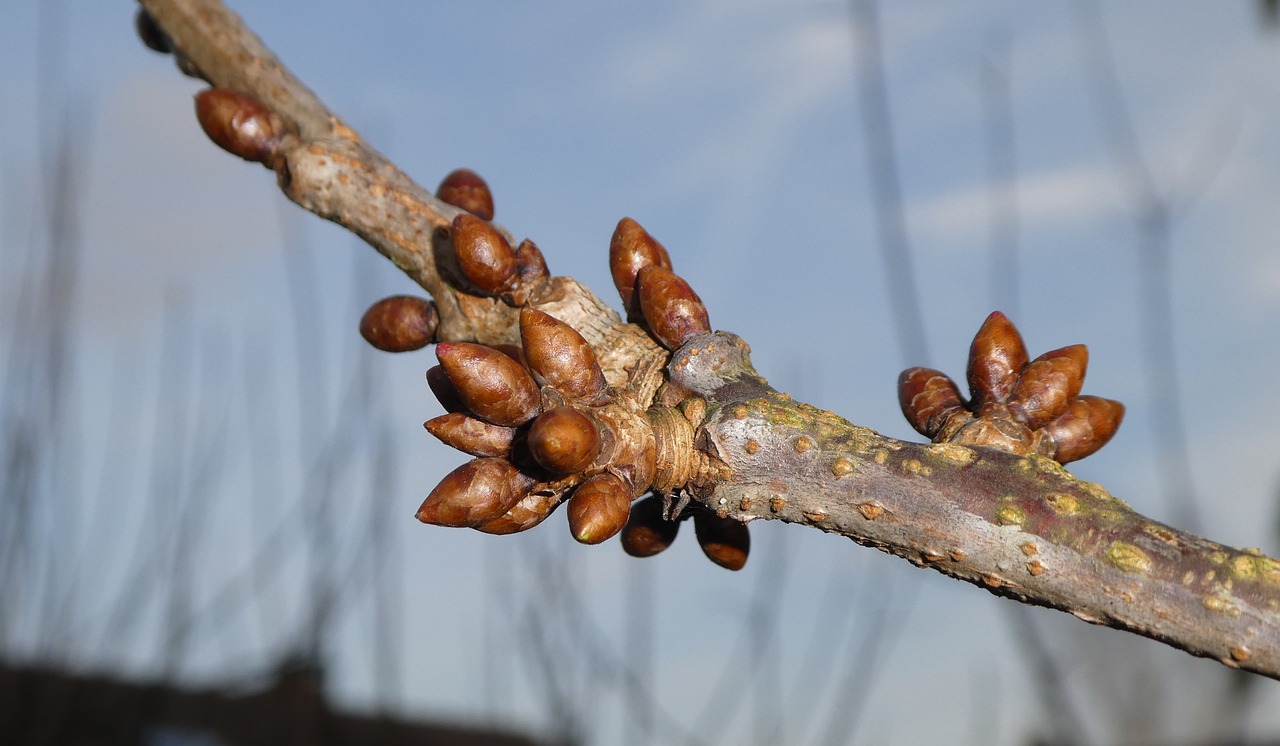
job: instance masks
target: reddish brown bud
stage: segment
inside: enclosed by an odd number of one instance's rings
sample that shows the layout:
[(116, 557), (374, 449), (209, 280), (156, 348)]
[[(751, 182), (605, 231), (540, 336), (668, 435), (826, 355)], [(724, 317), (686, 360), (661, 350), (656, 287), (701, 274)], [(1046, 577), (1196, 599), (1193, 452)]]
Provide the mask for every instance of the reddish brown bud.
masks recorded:
[(637, 279), (639, 271), (647, 266), (656, 265), (670, 269), (672, 265), (667, 250), (633, 219), (624, 216), (618, 223), (611, 241), (609, 259), (611, 275), (630, 319), (637, 320), (642, 316), (637, 293)]
[(582, 471), (591, 465), (600, 451), (601, 444), (598, 428), (590, 417), (569, 406), (558, 406), (538, 415), (531, 425), (527, 437), (527, 445), (536, 462), (556, 475), (564, 476)]
[(427, 421), (423, 425), (429, 432), (447, 445), (475, 456), (503, 456), (507, 454), (513, 441), (515, 429), (494, 425), (459, 412), (450, 412)]
[(466, 410), (466, 406), (456, 388), (446, 374), (442, 366), (438, 365), (428, 369), (426, 373), (426, 379), (429, 387), (437, 399), (447, 412), (461, 412)]
[(487, 295), (498, 295), (512, 288), (516, 275), (516, 265), (515, 254), (507, 240), (492, 224), (467, 212), (454, 217), (451, 233), (459, 267), (466, 279)]
[(651, 265), (640, 270), (638, 277), (638, 292), (641, 308), (645, 321), (658, 341), (669, 349), (675, 349), (694, 336), (709, 333), (711, 329), (706, 307), (686, 281), (667, 268)]
[(1016, 328), (1003, 313), (996, 311), (989, 315), (975, 336), (970, 349), (967, 377), (975, 410), (985, 403), (1006, 402), (1017, 384), (1019, 375), (1027, 363), (1028, 356), (1025, 345)]
[(197, 117), (203, 129), (213, 142), (225, 150), (246, 160), (270, 164), (281, 138), (285, 133), (283, 122), (277, 115), (252, 96), (227, 88), (209, 88), (195, 96)]
[(575, 489), (568, 503), (567, 514), (572, 535), (578, 541), (585, 544), (598, 544), (617, 534), (628, 522), (631, 504), (631, 487), (618, 476), (604, 472), (588, 479)]
[(1083, 345), (1073, 345), (1044, 353), (1026, 366), (1009, 402), (1009, 408), (1033, 429), (1040, 427), (1064, 411), (1068, 401), (1076, 397), (1081, 390), (1088, 360), (1087, 348)]
[(154, 51), (166, 54), (172, 52), (172, 45), (167, 36), (148, 12), (144, 8), (140, 8), (135, 15), (135, 29), (139, 37), (146, 46)]
[(903, 371), (900, 375), (898, 384), (900, 405), (907, 420), (921, 434), (931, 438), (942, 430), (949, 418), (963, 413), (967, 419), (968, 414), (957, 386), (951, 379), (941, 372), (926, 368), (917, 367)]
[(502, 516), (527, 495), (534, 484), (534, 480), (521, 472), (503, 458), (477, 458), (459, 467), (446, 476), (432, 491), (418, 510), (416, 516), (422, 522), (436, 525), (456, 527), (473, 527)]
[(366, 341), (377, 349), (389, 352), (402, 352), (416, 350), (434, 342), (439, 320), (435, 305), (427, 299), (405, 295), (399, 295), (382, 299), (371, 306), (360, 320), (360, 332)]
[(750, 535), (746, 524), (731, 518), (721, 518), (714, 514), (700, 511), (694, 515), (695, 532), (699, 544), (706, 556), (717, 565), (733, 571), (740, 570), (746, 563), (750, 549)]
[(1110, 440), (1122, 422), (1125, 409), (1120, 402), (1093, 396), (1081, 396), (1070, 401), (1065, 411), (1045, 425), (1043, 430), (1056, 446), (1055, 459), (1061, 463), (1066, 463), (1084, 458), (1098, 450)]
[(533, 241), (527, 238), (522, 240), (515, 251), (518, 278), (521, 285), (530, 285), (549, 277), (549, 271), (543, 254)]
[(629, 519), (621, 534), (621, 544), (627, 554), (637, 557), (647, 557), (655, 555), (663, 551), (673, 543), (678, 533), (680, 523), (664, 519), (662, 498), (654, 496), (639, 501), (632, 506)]
[(525, 531), (541, 523), (560, 503), (560, 495), (543, 492), (535, 492), (525, 497), (503, 515), (474, 527), (477, 531), (497, 535), (506, 535)]
[(537, 385), (520, 364), (499, 350), (474, 343), (442, 343), (437, 345), (436, 354), (445, 372), (468, 410), (473, 414), (495, 425), (515, 427), (533, 418), (540, 410), (540, 397)]
[(494, 206), (492, 194), (486, 182), (472, 170), (461, 168), (449, 173), (441, 182), (437, 189), (436, 195), (441, 201), (462, 209), (482, 220), (489, 221), (494, 218)]
[(525, 307), (520, 314), (520, 330), (524, 352), (533, 376), (540, 384), (554, 387), (570, 399), (593, 400), (603, 393), (607, 384), (594, 352), (585, 340), (576, 330), (546, 313)]

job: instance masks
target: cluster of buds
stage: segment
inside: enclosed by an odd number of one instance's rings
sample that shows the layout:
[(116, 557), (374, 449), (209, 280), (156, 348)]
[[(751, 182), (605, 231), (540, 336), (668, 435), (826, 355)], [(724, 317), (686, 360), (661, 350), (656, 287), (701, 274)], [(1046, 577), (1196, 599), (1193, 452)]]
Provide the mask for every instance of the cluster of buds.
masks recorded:
[(1122, 403), (1093, 396), (1079, 396), (1089, 358), (1085, 345), (1073, 345), (1053, 350), (1029, 361), (1024, 342), (1014, 325), (999, 311), (987, 318), (971, 344), (967, 375), (972, 400), (965, 402), (954, 382), (942, 372), (926, 368), (910, 368), (899, 376), (899, 399), (905, 417), (916, 430), (934, 441), (991, 447), (1021, 455), (1034, 453), (1064, 463), (1082, 459), (1104, 446), (1117, 430), (1125, 414)]
[(618, 224), (611, 240), (609, 261), (612, 278), (622, 300), (629, 321), (646, 325), (654, 337), (667, 349), (676, 349), (691, 338), (711, 331), (707, 310), (703, 302), (686, 281), (673, 272), (668, 250), (632, 218), (623, 218)]

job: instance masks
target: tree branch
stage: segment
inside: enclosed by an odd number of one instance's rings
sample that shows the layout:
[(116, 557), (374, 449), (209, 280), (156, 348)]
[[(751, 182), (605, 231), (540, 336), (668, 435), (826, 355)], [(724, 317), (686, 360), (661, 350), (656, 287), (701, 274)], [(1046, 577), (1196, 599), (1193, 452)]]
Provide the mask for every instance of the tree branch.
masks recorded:
[[(576, 328), (596, 352), (610, 385), (623, 388), (636, 370), (664, 361), (666, 387), (706, 400), (708, 409), (695, 438), (696, 447), (729, 467), (716, 481), (687, 490), (691, 497), (720, 515), (741, 520), (776, 519), (837, 533), (1016, 600), (1063, 610), (1087, 621), (1127, 630), (1229, 665), (1280, 679), (1280, 562), (1254, 551), (1233, 549), (1146, 519), (1097, 485), (1077, 480), (1051, 460), (949, 444), (924, 445), (893, 440), (774, 391), (753, 371), (745, 342), (727, 333), (697, 335), (667, 356), (642, 327), (627, 323), (582, 286), (568, 278), (548, 278), (526, 303)], [(214, 0), (141, 0), (168, 38), (181, 66), (214, 84), (251, 94), (276, 113), (295, 135), (273, 161), (282, 191), (297, 204), (358, 234), (433, 296), (440, 313), (439, 342), (513, 343), (519, 340), (518, 308), (462, 290), (448, 228), (458, 210), (437, 200), (368, 145), (322, 105), (228, 9)]]

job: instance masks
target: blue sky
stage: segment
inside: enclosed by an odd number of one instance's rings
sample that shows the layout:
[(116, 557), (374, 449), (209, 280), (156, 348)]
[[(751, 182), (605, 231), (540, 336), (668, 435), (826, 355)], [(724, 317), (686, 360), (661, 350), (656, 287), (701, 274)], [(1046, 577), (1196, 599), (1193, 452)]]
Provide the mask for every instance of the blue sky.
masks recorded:
[[(1175, 520), (1157, 476), (1179, 457), (1156, 446), (1152, 377), (1143, 365), (1141, 199), (1099, 116), (1098, 62), (1108, 53), (1134, 141), (1157, 193), (1172, 206), (1168, 251), (1176, 373), (1190, 454), (1189, 473), (1206, 534), (1223, 542), (1275, 551), (1280, 294), (1280, 34), (1264, 32), (1251, 2), (1106, 4), (1097, 27), (1070, 2), (883, 3), (881, 33), (907, 225), (926, 325), (929, 359), (901, 359), (876, 234), (858, 102), (858, 69), (866, 60), (848, 3), (784, 0), (617, 3), (346, 3), (286, 1), (232, 6), (334, 110), (428, 187), (457, 165), (478, 169), (495, 189), (498, 221), (542, 246), (553, 272), (578, 277), (610, 300), (605, 248), (618, 217), (632, 215), (668, 246), (677, 269), (707, 302), (714, 326), (743, 334), (772, 384), (892, 436), (914, 437), (898, 413), (893, 384), (903, 366), (925, 364), (961, 377), (969, 339), (990, 310), (1009, 309), (1033, 352), (1084, 341), (1092, 353), (1086, 392), (1124, 400), (1129, 416), (1112, 446), (1072, 468), (1154, 517)], [(386, 698), (406, 711), (549, 726), (545, 700), (517, 663), (486, 674), (475, 663), (483, 645), (519, 645), (517, 622), (496, 633), (493, 567), (507, 567), (515, 599), (540, 590), (532, 577), (544, 555), (572, 581), (611, 643), (625, 650), (625, 590), (647, 582), (654, 599), (653, 692), (682, 728), (697, 728), (705, 694), (727, 666), (750, 684), (732, 733), (767, 741), (770, 727), (794, 734), (811, 706), (815, 723), (837, 707), (829, 690), (807, 691), (801, 665), (811, 640), (830, 636), (834, 659), (843, 660), (883, 608), (897, 631), (856, 736), (878, 742), (1018, 742), (1041, 720), (1006, 602), (838, 540), (791, 527), (760, 526), (749, 568), (732, 576), (702, 561), (690, 539), (646, 564), (624, 559), (615, 546), (577, 548), (555, 520), (527, 537), (505, 540), (415, 525), (411, 510), (458, 458), (423, 435), (418, 424), (438, 412), (420, 381), (431, 354), (389, 357), (355, 344), (355, 320), (369, 301), (412, 288), (392, 267), (337, 228), (304, 215), (276, 193), (268, 173), (218, 152), (196, 128), (189, 97), (200, 88), (132, 38), (132, 2), (17, 2), (0, 31), (0, 295), (15, 298), (50, 158), (37, 97), (44, 69), (55, 116), (66, 103), (82, 151), (79, 214), (83, 263), (75, 309), (84, 472), (104, 466), (119, 532), (50, 520), (51, 536), (68, 530), (108, 562), (123, 551), (112, 537), (146, 530), (129, 496), (145, 478), (111, 449), (113, 412), (131, 412), (141, 433), (163, 423), (156, 358), (168, 310), (177, 310), (199, 352), (208, 397), (186, 404), (194, 421), (250, 427), (254, 386), (285, 392), (303, 374), (328, 403), (306, 413), (288, 397), (279, 412), (304, 424), (296, 437), (282, 428), (278, 493), (301, 491), (319, 438), (304, 426), (337, 427), (344, 372), (364, 365), (371, 379), (352, 439), (383, 433), (396, 444), (396, 483), (374, 498), (359, 464), (324, 508), (343, 513), (382, 499), (403, 574), (400, 682)], [(1153, 670), (1175, 677), (1158, 705), (1182, 728), (1205, 720), (1189, 693), (1222, 682), (1215, 666), (1040, 611), (1031, 618), (1068, 665), (1069, 684), (1096, 737), (1118, 732), (1125, 718), (1106, 688)], [(216, 578), (294, 505), (253, 480), (252, 454), (232, 449), (218, 482), (229, 497), (211, 510), (203, 554)], [(365, 706), (378, 696), (356, 611), (332, 635), (341, 697)], [(999, 295), (991, 283), (992, 190), (1017, 205), (1018, 296)], [(210, 677), (273, 648), (271, 634), (237, 623), (185, 665), (189, 675)], [(286, 274), (304, 268), (318, 301), (303, 330), (322, 342), (326, 373), (298, 369)], [(984, 149), (993, 110), (981, 83), (995, 71), (1010, 105), (1014, 177), (995, 184)], [(742, 621), (762, 598), (778, 613), (774, 645), (756, 663), (777, 676), (746, 677)], [(619, 704), (602, 684), (595, 734), (602, 743), (625, 743)], [(40, 54), (39, 12), (66, 12), (65, 54)], [(137, 641), (105, 659), (147, 671), (148, 655)], [(779, 598), (755, 590), (773, 580), (785, 586)], [(928, 697), (938, 681), (952, 685), (955, 696)], [(294, 613), (285, 599), (261, 623)], [(850, 602), (828, 618), (831, 591)], [(332, 517), (334, 537), (355, 525)], [(999, 718), (974, 718), (1001, 701)], [(755, 715), (770, 700), (789, 706)]]

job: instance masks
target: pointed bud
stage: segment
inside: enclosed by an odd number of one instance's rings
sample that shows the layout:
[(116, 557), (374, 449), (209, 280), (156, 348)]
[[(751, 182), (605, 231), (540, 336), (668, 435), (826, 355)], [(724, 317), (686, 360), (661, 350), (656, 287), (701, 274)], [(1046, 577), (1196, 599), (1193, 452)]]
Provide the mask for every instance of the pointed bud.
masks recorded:
[(466, 406), (456, 388), (448, 378), (442, 366), (438, 365), (428, 369), (426, 373), (426, 379), (429, 387), (437, 399), (447, 412), (462, 412), (466, 410)]
[(711, 329), (706, 307), (685, 280), (664, 267), (652, 265), (642, 269), (638, 275), (638, 293), (643, 316), (653, 335), (668, 349), (676, 349), (693, 336), (709, 333)]
[(500, 535), (507, 535), (522, 532), (532, 528), (547, 518), (560, 503), (560, 495), (535, 492), (525, 497), (503, 515), (474, 527), (478, 531), (489, 534)]
[(591, 466), (600, 451), (601, 444), (598, 428), (590, 417), (569, 406), (558, 406), (540, 414), (534, 420), (527, 434), (527, 443), (529, 450), (539, 465), (558, 476), (564, 476), (582, 471)]
[(598, 544), (617, 534), (628, 522), (631, 504), (631, 487), (618, 476), (604, 472), (588, 479), (575, 489), (568, 503), (567, 513), (571, 532), (576, 541), (586, 544)]
[(663, 501), (661, 497), (651, 496), (636, 503), (632, 506), (629, 519), (621, 534), (621, 544), (627, 554), (637, 557), (649, 557), (662, 552), (674, 542), (679, 530), (679, 522), (667, 520), (663, 515)]
[(461, 168), (449, 173), (441, 182), (435, 194), (441, 201), (462, 209), (482, 220), (489, 221), (493, 219), (494, 213), (493, 197), (489, 187), (482, 177), (472, 170)]
[(740, 570), (746, 563), (750, 549), (750, 535), (746, 524), (731, 518), (721, 518), (712, 513), (701, 511), (694, 515), (695, 532), (699, 544), (706, 556), (717, 565), (733, 571)]
[(670, 269), (672, 265), (667, 250), (633, 219), (624, 216), (618, 223), (611, 241), (609, 259), (612, 278), (621, 298), (630, 320), (641, 319), (641, 311), (637, 294), (637, 277), (640, 270), (647, 266), (656, 265)]
[(540, 384), (553, 387), (571, 399), (593, 400), (603, 393), (607, 384), (595, 354), (584, 338), (572, 327), (543, 312), (525, 307), (520, 314), (520, 330), (523, 348), (532, 374)]
[(528, 494), (535, 482), (502, 458), (477, 458), (459, 467), (446, 476), (432, 491), (418, 510), (416, 516), (422, 522), (435, 525), (458, 527), (472, 527), (502, 516)]
[(446, 374), (469, 412), (495, 425), (515, 427), (533, 418), (540, 410), (540, 395), (536, 383), (519, 363), (499, 350), (474, 343), (441, 343), (436, 346), (436, 354)]
[(524, 238), (515, 250), (518, 277), (520, 285), (530, 285), (549, 277), (549, 272), (544, 256), (532, 239)]
[(996, 311), (989, 315), (975, 336), (970, 349), (967, 378), (976, 411), (983, 404), (1005, 402), (1013, 392), (1028, 357), (1025, 345), (1015, 326), (1003, 313)]
[(282, 120), (257, 99), (247, 94), (226, 88), (211, 88), (198, 93), (195, 98), (198, 121), (211, 140), (221, 148), (246, 160), (260, 162), (270, 165), (285, 130)]
[(1087, 348), (1083, 345), (1072, 345), (1042, 354), (1026, 366), (1009, 402), (1009, 409), (1035, 430), (1065, 411), (1068, 401), (1078, 396), (1082, 386), (1088, 359)]
[(454, 217), (451, 233), (459, 268), (466, 279), (484, 293), (491, 295), (498, 295), (512, 288), (517, 271), (515, 254), (507, 240), (492, 224), (467, 212)]
[(388, 352), (405, 352), (419, 349), (434, 341), (439, 321), (438, 313), (433, 303), (427, 299), (405, 295), (399, 295), (382, 299), (371, 306), (365, 313), (360, 322), (360, 333), (369, 344), (380, 350)]
[(490, 457), (505, 456), (509, 451), (516, 431), (512, 428), (499, 426), (469, 416), (461, 412), (453, 412), (430, 419), (423, 426), (434, 436), (449, 446), (475, 456)]
[(908, 422), (921, 434), (931, 438), (940, 432), (950, 418), (957, 415), (969, 417), (957, 386), (949, 377), (939, 371), (918, 367), (905, 370), (900, 374), (898, 388), (901, 409)]
[(1062, 464), (1078, 460), (1092, 454), (1106, 444), (1115, 434), (1123, 419), (1125, 408), (1120, 402), (1093, 396), (1081, 396), (1070, 401), (1065, 411), (1045, 425), (1043, 430), (1056, 446), (1055, 460)]
[(146, 9), (140, 8), (135, 15), (135, 29), (139, 37), (146, 46), (154, 51), (164, 54), (170, 53), (172, 49), (171, 43), (167, 36)]

